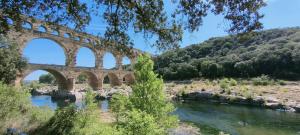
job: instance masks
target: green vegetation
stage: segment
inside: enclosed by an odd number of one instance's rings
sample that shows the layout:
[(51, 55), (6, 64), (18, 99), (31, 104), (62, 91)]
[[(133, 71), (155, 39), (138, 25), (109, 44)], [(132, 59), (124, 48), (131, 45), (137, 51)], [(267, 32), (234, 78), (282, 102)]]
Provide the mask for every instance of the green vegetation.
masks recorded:
[[(133, 32), (142, 34), (145, 39), (154, 39), (153, 45), (159, 49), (165, 49), (178, 47), (183, 35), (183, 30), (197, 31), (202, 24), (203, 18), (210, 13), (216, 15), (224, 15), (224, 19), (230, 23), (227, 31), (231, 33), (242, 33), (260, 29), (262, 28), (262, 24), (260, 20), (263, 16), (258, 10), (266, 5), (265, 0), (255, 0), (223, 1), (209, 0), (205, 2), (199, 0), (190, 2), (182, 0), (178, 1), (150, 0), (102, 0), (83, 1), (77, 0), (72, 1), (58, 0), (54, 2), (50, 2), (43, 0), (36, 0), (32, 1), (22, 0), (15, 1), (7, 0), (2, 0), (0, 3), (1, 14), (0, 15), (0, 34), (6, 33), (12, 28), (17, 30), (21, 30), (24, 24), (22, 16), (35, 17), (46, 21), (50, 24), (62, 24), (65, 26), (72, 26), (79, 31), (83, 31), (90, 22), (93, 16), (99, 22), (105, 22), (107, 27), (103, 35), (104, 37), (99, 45), (111, 45), (112, 41), (118, 43), (113, 45), (118, 49), (125, 52), (130, 51), (130, 47), (125, 47), (133, 45), (132, 38), (129, 33), (133, 31), (129, 29), (135, 30)], [(174, 9), (170, 10), (172, 15), (165, 10), (166, 5), (171, 5)], [(154, 34), (158, 38), (152, 38)], [(12, 20), (14, 24), (10, 27)]]
[(21, 71), (24, 67), (26, 67), (27, 62), (21, 55), (18, 51), (17, 46), (18, 45), (14, 43), (6, 40), (6, 38), (1, 35), (0, 36), (0, 81), (7, 84), (12, 82), (16, 78), (16, 74)]
[(27, 92), (17, 90), (4, 84), (0, 84), (0, 108), (1, 106), (0, 117), (1, 123), (0, 125), (1, 133), (4, 133), (7, 128), (17, 128), (17, 129), (30, 134), (61, 135), (113, 135), (137, 135), (158, 135), (167, 134), (169, 129), (175, 127), (179, 120), (174, 116), (170, 114), (174, 109), (171, 103), (168, 102), (163, 91), (163, 80), (157, 77), (158, 75), (153, 72), (153, 62), (149, 55), (145, 56), (140, 56), (136, 65), (135, 68), (136, 83), (132, 86), (134, 92), (128, 97), (121, 95), (114, 95), (111, 104), (112, 111), (116, 114), (116, 123), (109, 124), (101, 122), (100, 113), (97, 103), (95, 100), (95, 96), (90, 89), (85, 96), (83, 108), (78, 108), (73, 104), (63, 108), (58, 108), (53, 116), (53, 110), (42, 108), (32, 106)]
[(91, 93), (93, 91), (89, 90), (86, 95), (84, 101), (84, 108), (79, 109), (73, 104), (72, 104), (67, 107), (56, 110), (55, 114), (46, 124), (41, 126), (34, 131), (33, 134), (56, 135), (96, 135), (94, 134), (101, 135), (118, 135), (120, 132), (116, 130), (116, 128), (107, 124), (102, 123), (100, 118), (99, 115), (100, 112), (97, 105), (97, 102), (95, 102), (95, 95)]
[(300, 28), (296, 27), (297, 28), (275, 29), (249, 34), (244, 39), (238, 38), (235, 36), (231, 36), (212, 38), (202, 43), (189, 46), (184, 48), (166, 52), (154, 58), (155, 64), (155, 71), (161, 75), (167, 80), (178, 80), (196, 78), (202, 77), (207, 78), (229, 77), (233, 78), (238, 77), (244, 78), (260, 76), (264, 74), (273, 78), (290, 79), (300, 79), (300, 41)]
[(87, 82), (88, 78), (89, 77), (85, 74), (80, 74), (77, 78), (76, 83), (80, 84), (85, 83)]
[(177, 125), (177, 117), (170, 115), (174, 108), (171, 103), (168, 102), (165, 96), (163, 89), (163, 80), (157, 77), (158, 75), (153, 72), (153, 62), (148, 55), (138, 57), (137, 63), (135, 64), (134, 71), (136, 79), (135, 83), (132, 87), (133, 93), (128, 97), (120, 95), (114, 95), (112, 101), (111, 105), (112, 109), (117, 116), (118, 120), (118, 127), (122, 129), (127, 132), (124, 134), (133, 135), (137, 134), (142, 135), (156, 135), (167, 134), (167, 130)]
[(264, 86), (268, 85), (272, 83), (272, 80), (266, 75), (261, 75), (260, 77), (256, 77), (252, 79), (253, 85), (264, 85)]
[(50, 84), (54, 84), (55, 82), (55, 78), (52, 74), (48, 73), (49, 74), (44, 74), (39, 77), (39, 83)]
[(0, 134), (3, 134), (5, 132), (7, 128), (16, 128), (24, 132), (28, 132), (45, 123), (50, 119), (54, 112), (49, 109), (51, 108), (43, 107), (35, 107), (31, 105), (30, 96), (29, 98), (30, 94), (27, 91), (14, 88), (5, 84), (1, 83), (0, 84), (0, 122)]

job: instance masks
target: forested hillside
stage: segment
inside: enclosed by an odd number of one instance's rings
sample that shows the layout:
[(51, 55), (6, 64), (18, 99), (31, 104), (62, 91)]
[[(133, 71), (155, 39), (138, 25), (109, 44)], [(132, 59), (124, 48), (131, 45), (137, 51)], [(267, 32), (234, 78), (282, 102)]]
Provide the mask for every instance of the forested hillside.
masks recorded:
[(166, 52), (154, 58), (155, 64), (155, 70), (167, 80), (179, 80), (203, 77), (207, 78), (230, 77), (241, 77), (243, 78), (259, 76), (263, 74), (282, 79), (300, 79), (300, 27), (293, 27), (295, 28), (275, 29), (259, 32), (247, 36), (248, 38), (243, 39), (231, 36), (212, 38), (202, 43), (193, 45), (183, 48)]

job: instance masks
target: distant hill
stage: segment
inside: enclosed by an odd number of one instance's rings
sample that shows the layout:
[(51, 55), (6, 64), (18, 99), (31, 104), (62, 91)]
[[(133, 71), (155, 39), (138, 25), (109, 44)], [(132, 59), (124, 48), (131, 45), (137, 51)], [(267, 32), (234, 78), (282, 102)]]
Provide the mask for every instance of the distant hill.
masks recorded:
[(259, 76), (263, 74), (277, 78), (288, 79), (300, 79), (300, 27), (293, 27), (295, 28), (273, 29), (254, 33), (238, 38), (235, 36), (231, 36), (212, 38), (199, 44), (196, 44), (183, 48), (166, 52), (154, 58), (155, 64), (155, 71), (164, 77), (164, 79), (171, 80), (179, 80), (203, 77), (207, 78), (228, 77), (252, 77)]

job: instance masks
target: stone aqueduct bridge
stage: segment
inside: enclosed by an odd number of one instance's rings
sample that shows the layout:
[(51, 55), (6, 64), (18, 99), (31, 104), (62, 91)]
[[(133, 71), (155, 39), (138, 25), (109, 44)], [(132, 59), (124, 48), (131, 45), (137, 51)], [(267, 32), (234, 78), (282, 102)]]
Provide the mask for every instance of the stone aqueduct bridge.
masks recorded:
[[(42, 21), (30, 18), (26, 18), (24, 24), (24, 28), (20, 31), (10, 30), (7, 35), (9, 39), (15, 42), (20, 46), (19, 50), (22, 55), (23, 50), (28, 42), (34, 39), (39, 38), (49, 39), (56, 42), (58, 44), (63, 48), (66, 58), (66, 62), (64, 66), (58, 65), (34, 64), (30, 63), (28, 67), (21, 73), (18, 73), (15, 81), (15, 85), (21, 85), (22, 80), (29, 74), (34, 71), (38, 70), (42, 70), (47, 71), (55, 76), (58, 83), (58, 89), (70, 91), (74, 89), (74, 86), (77, 76), (83, 73), (87, 75), (90, 86), (95, 90), (102, 89), (103, 80), (107, 75), (109, 79), (112, 86), (120, 85), (125, 82), (128, 83), (132, 83), (134, 80), (133, 71), (126, 71), (122, 69), (122, 58), (126, 56), (130, 59), (131, 65), (133, 65), (137, 56), (142, 51), (132, 48), (125, 48), (130, 51), (118, 51), (114, 45), (102, 45), (100, 38), (89, 34), (78, 32), (64, 26), (50, 25)], [(76, 57), (78, 50), (82, 47), (86, 47), (92, 50), (95, 56), (95, 67), (76, 67)], [(116, 60), (116, 65), (115, 70), (109, 70), (103, 69), (103, 57), (105, 52), (109, 52), (113, 54)]]

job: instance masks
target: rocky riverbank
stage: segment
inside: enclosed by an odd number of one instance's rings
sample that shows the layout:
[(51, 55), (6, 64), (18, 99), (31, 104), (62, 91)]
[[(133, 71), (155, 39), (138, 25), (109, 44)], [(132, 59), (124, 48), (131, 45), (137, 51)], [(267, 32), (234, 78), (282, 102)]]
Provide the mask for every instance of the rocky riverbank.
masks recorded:
[(218, 83), (209, 83), (202, 81), (191, 81), (189, 82), (170, 82), (166, 84), (166, 90), (170, 97), (175, 100), (188, 100), (203, 101), (216, 102), (228, 104), (238, 104), (245, 105), (258, 106), (277, 110), (281, 111), (294, 112), (300, 113), (300, 86), (298, 82), (290, 82), (283, 86), (279, 85), (259, 86), (255, 86), (250, 84), (246, 85), (245, 84), (232, 86), (225, 91)]
[[(300, 113), (300, 82), (285, 82), (285, 85), (276, 84), (261, 86), (262, 85), (257, 86), (252, 84), (249, 82), (241, 84), (240, 82), (232, 86), (222, 87), (221, 81), (213, 80), (214, 81), (201, 80), (199, 81), (185, 81), (169, 82), (165, 83), (166, 88), (166, 92), (171, 100), (194, 100), (216, 102), (230, 104), (237, 104), (258, 106), (282, 111), (295, 112)], [(88, 84), (76, 84), (74, 91), (68, 92), (54, 90), (58, 88), (55, 86), (45, 86), (37, 90), (33, 90), (32, 93), (34, 95), (50, 95), (56, 99), (63, 98), (63, 99), (67, 98), (71, 100), (79, 100), (83, 98), (87, 89), (89, 89)], [(97, 93), (99, 99), (107, 99), (111, 98), (113, 94), (117, 93), (121, 93), (125, 95), (129, 95), (132, 91), (130, 87), (125, 85), (114, 87), (109, 87), (109, 85), (104, 85), (103, 90), (93, 91)]]

